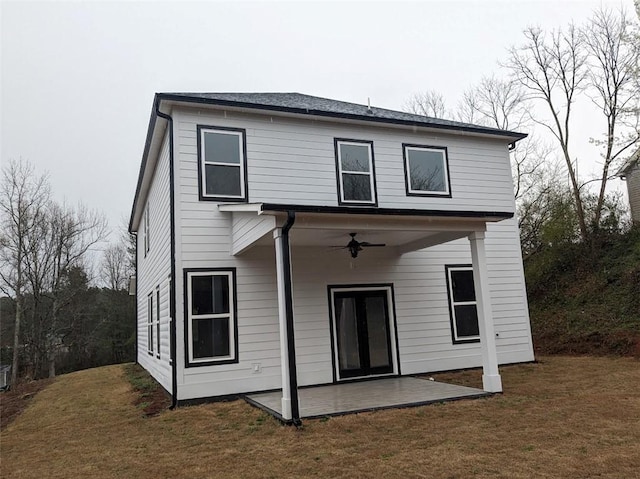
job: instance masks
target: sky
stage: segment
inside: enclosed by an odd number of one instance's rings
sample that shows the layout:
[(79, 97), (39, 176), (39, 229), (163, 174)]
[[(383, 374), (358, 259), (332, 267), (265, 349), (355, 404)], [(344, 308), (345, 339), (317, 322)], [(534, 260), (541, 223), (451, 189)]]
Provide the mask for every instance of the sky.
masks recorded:
[[(120, 1), (46, 2), (0, 0), (0, 112), (0, 161), (4, 164), (11, 159), (29, 160), (40, 174), (48, 172), (55, 197), (70, 204), (82, 203), (105, 214), (114, 230), (129, 220), (154, 93), (184, 91), (235, 92), (297, 92), (340, 100), (402, 110), (411, 95), (428, 90), (439, 91), (453, 107), (465, 90), (487, 76), (499, 73), (498, 61), (506, 59), (508, 47), (522, 43), (522, 30), (532, 25), (550, 29), (584, 21), (601, 5), (634, 13), (633, 1), (494, 1), (336, 2), (211, 1), (191, 2)], [(583, 129), (593, 128), (597, 119), (583, 118)]]

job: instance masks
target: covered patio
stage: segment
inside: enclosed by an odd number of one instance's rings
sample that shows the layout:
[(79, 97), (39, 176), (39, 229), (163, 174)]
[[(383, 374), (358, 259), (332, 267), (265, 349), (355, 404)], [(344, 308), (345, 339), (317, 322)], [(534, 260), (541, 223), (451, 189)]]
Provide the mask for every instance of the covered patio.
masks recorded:
[[(300, 414), (301, 418), (314, 418), (393, 408), (419, 406), (437, 402), (484, 397), (492, 394), (482, 390), (413, 377), (391, 377), (373, 380), (300, 388), (298, 392)], [(284, 420), (282, 408), (282, 391), (276, 391), (244, 396), (249, 403), (272, 414), (278, 418)]]
[[(484, 240), (487, 223), (500, 221), (514, 215), (508, 212), (400, 209), (334, 206), (321, 206), (249, 203), (217, 205), (219, 210), (230, 214), (231, 242), (230, 254), (238, 257), (256, 245), (273, 246), (275, 250), (282, 380), (282, 389), (272, 393), (248, 395), (248, 401), (295, 425), (299, 425), (301, 418), (331, 415), (393, 407), (425, 404), (464, 397), (477, 397), (502, 390), (497, 358)], [(371, 330), (386, 333), (364, 337), (338, 344), (338, 324), (332, 331), (333, 386), (299, 388), (295, 344), (293, 285), (291, 247), (315, 247), (348, 249), (352, 258), (356, 258), (364, 245), (385, 247), (387, 254), (398, 256), (463, 238), (468, 238), (475, 290), (483, 370), (483, 391), (437, 383), (410, 377), (383, 378), (387, 375), (401, 376), (400, 364), (394, 318), (392, 286), (387, 284), (369, 285), (348, 285), (344, 288), (330, 287), (332, 308), (338, 295), (362, 313), (355, 321), (371, 323)], [(359, 350), (369, 348), (369, 340), (377, 345), (376, 368)], [(362, 378), (378, 376), (381, 380), (368, 380), (364, 383), (347, 383), (353, 378)], [(355, 367), (344, 358), (358, 356), (352, 363), (366, 366)], [(373, 305), (370, 313), (364, 314), (367, 300)], [(354, 334), (344, 333), (344, 337), (355, 338)], [(360, 243), (355, 240), (357, 236), (366, 239)], [(357, 344), (366, 344), (362, 349)]]

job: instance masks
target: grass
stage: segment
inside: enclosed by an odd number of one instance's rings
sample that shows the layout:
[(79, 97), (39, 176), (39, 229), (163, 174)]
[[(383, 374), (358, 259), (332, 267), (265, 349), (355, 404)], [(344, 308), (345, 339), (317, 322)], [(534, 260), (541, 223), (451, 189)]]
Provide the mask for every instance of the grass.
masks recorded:
[(137, 364), (130, 363), (123, 366), (123, 370), (126, 377), (137, 394), (134, 395), (133, 404), (143, 411), (144, 415), (148, 417), (156, 415), (165, 410), (171, 403), (170, 396), (165, 391), (144, 368)]
[[(513, 478), (640, 477), (640, 363), (636, 358), (580, 357), (544, 357), (540, 363), (502, 367), (505, 394), (483, 399), (306, 421), (303, 430), (283, 426), (266, 414), (240, 401), (180, 408), (145, 418), (132, 403), (136, 395), (126, 377), (123, 366), (109, 366), (61, 376), (32, 400), (27, 410), (1, 433), (2, 453), (2, 478), (52, 477), (133, 478), (252, 477), (271, 478), (294, 477), (346, 477)], [(476, 386), (480, 376), (478, 371), (436, 375), (438, 379)]]

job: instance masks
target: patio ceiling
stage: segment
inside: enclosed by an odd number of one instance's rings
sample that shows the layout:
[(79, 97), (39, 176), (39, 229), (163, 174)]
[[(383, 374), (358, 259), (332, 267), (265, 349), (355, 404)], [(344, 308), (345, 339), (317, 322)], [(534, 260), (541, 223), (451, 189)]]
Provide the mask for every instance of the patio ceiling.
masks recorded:
[[(465, 237), (475, 231), (485, 231), (487, 221), (497, 221), (493, 218), (479, 217), (432, 216), (424, 215), (359, 214), (304, 212), (297, 212), (295, 226), (291, 229), (290, 238), (292, 247), (329, 247), (346, 245), (350, 239), (349, 233), (357, 233), (357, 240), (373, 243), (382, 243), (395, 250), (398, 255)], [(232, 254), (237, 255), (252, 247), (273, 245), (272, 231), (286, 219), (286, 213), (279, 211), (263, 211), (260, 205), (220, 205), (220, 211), (232, 212), (232, 235), (233, 243)]]

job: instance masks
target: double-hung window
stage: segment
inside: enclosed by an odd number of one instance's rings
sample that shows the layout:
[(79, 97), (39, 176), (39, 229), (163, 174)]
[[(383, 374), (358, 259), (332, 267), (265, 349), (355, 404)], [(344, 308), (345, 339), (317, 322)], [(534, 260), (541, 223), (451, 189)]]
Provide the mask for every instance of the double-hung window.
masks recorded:
[(156, 316), (155, 320), (156, 334), (156, 355), (158, 359), (160, 359), (161, 353), (160, 346), (161, 346), (160, 323), (160, 286), (157, 286), (156, 291)]
[(369, 141), (341, 139), (335, 139), (336, 163), (339, 205), (376, 205), (377, 201), (375, 185), (375, 177), (373, 153), (373, 142)]
[(147, 350), (149, 355), (153, 355), (154, 349), (154, 308), (153, 293), (150, 293), (147, 298)]
[(227, 270), (187, 270), (185, 274), (187, 289), (187, 333), (188, 341), (187, 366), (193, 366), (237, 362), (237, 333), (236, 314), (235, 269)]
[(150, 214), (149, 204), (147, 203), (143, 219), (144, 253), (145, 258), (150, 250), (150, 223), (149, 212)]
[(403, 149), (405, 168), (405, 178), (407, 195), (421, 196), (436, 196), (451, 197), (447, 151), (446, 147), (425, 146), (417, 145), (403, 144)]
[(479, 331), (476, 299), (472, 267), (468, 265), (449, 265), (445, 267), (447, 278), (447, 284), (451, 321), (453, 343), (475, 342), (479, 341)]
[(197, 126), (198, 140), (198, 158), (199, 188), (200, 198), (206, 200), (231, 201), (247, 201), (246, 151), (245, 130), (217, 127)]

